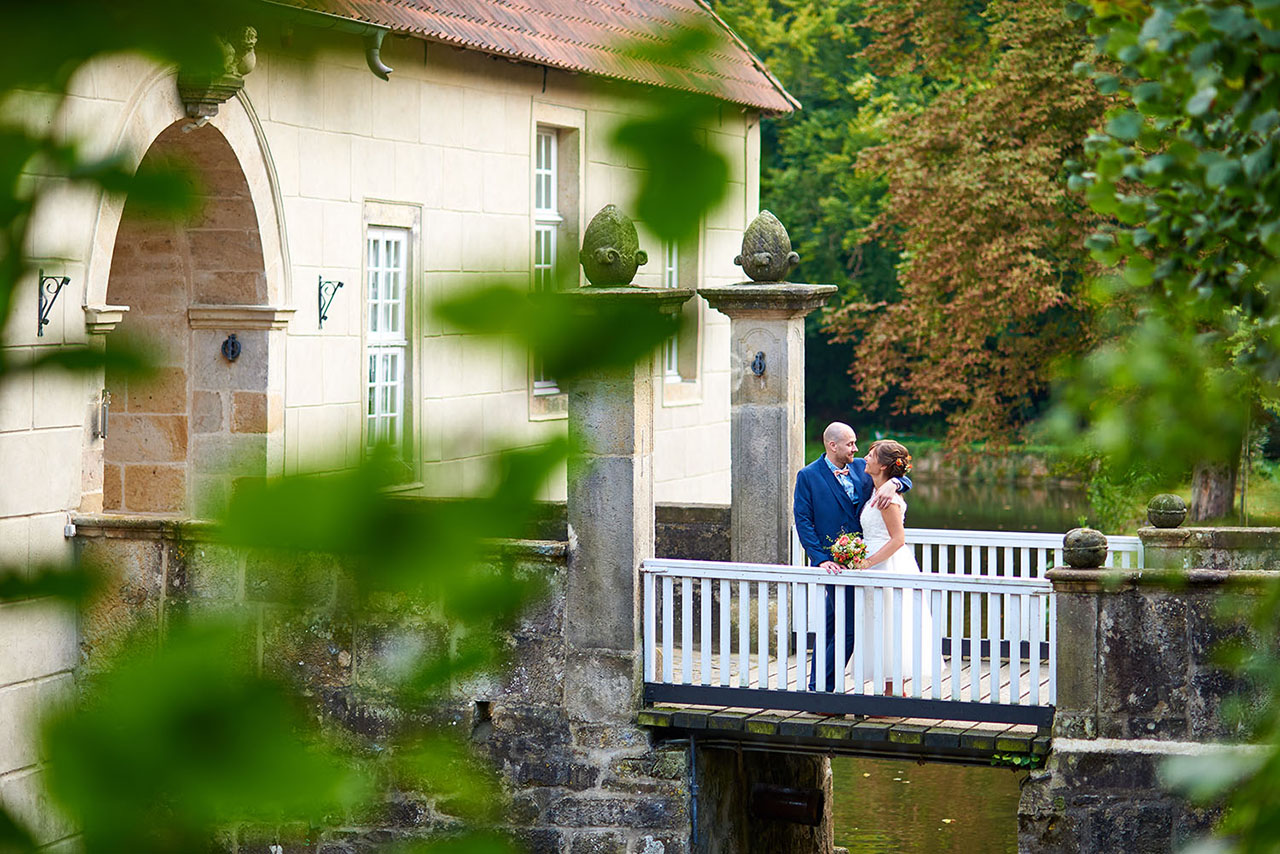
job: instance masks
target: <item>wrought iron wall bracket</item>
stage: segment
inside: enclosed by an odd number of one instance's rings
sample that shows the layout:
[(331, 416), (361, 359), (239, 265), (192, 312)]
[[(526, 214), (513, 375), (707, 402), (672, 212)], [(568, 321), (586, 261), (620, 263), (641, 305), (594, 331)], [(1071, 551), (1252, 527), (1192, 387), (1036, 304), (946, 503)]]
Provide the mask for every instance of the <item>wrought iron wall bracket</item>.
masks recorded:
[(46, 276), (41, 268), (38, 272), (38, 318), (37, 333), (38, 337), (43, 337), (43, 329), (49, 322), (49, 317), (53, 307), (61, 291), (70, 281), (69, 277), (61, 276)]
[(322, 276), (318, 276), (318, 321), (319, 328), (323, 328), (323, 323), (327, 318), (327, 313), (337, 291), (345, 284), (340, 281), (324, 280)]

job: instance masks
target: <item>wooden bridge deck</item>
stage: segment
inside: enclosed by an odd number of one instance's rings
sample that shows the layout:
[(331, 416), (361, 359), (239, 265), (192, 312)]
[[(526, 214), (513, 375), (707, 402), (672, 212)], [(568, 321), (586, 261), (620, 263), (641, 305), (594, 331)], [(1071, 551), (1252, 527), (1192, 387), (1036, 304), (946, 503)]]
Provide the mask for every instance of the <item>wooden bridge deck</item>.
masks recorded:
[[(1020, 757), (1038, 764), (1049, 750), (1048, 724), (981, 721), (984, 711), (1008, 707), (1011, 694), (1009, 661), (1002, 660), (997, 682), (999, 706), (991, 706), (989, 660), (983, 661), (978, 702), (927, 699), (931, 686), (922, 686), (926, 698), (876, 695), (870, 681), (863, 683), (861, 692), (840, 694), (799, 690), (795, 661), (790, 662), (786, 690), (737, 687), (737, 660), (731, 662), (731, 687), (720, 687), (718, 671), (713, 667), (709, 686), (646, 684), (646, 699), (652, 704), (638, 713), (636, 722), (654, 728), (671, 737), (693, 736), (703, 743), (745, 743), (757, 749), (798, 750), (986, 765)], [(970, 698), (970, 660), (957, 656), (959, 696)], [(700, 690), (707, 697), (732, 697), (733, 706), (710, 702), (672, 702), (669, 698), (682, 695), (697, 697)], [(1019, 686), (1022, 704), (1029, 702), (1031, 674), (1028, 662), (1022, 661)], [(939, 695), (952, 698), (952, 660), (946, 655)], [(940, 718), (936, 710), (957, 708), (964, 707), (968, 720)], [(770, 660), (764, 685), (776, 686), (776, 661)], [(756, 665), (749, 667), (747, 686), (761, 686)], [(1047, 666), (1040, 667), (1041, 697), (1048, 695)], [(817, 713), (821, 711), (840, 711), (853, 708), (865, 713), (834, 716)], [(781, 696), (789, 708), (768, 708)], [(904, 679), (903, 687), (908, 696), (912, 691), (911, 679)], [(847, 678), (846, 689), (853, 690), (852, 680)]]
[(663, 704), (640, 710), (636, 723), (656, 729), (661, 737), (692, 737), (705, 746), (721, 744), (785, 751), (800, 751), (979, 765), (1008, 764), (1011, 757), (1022, 757), (1038, 766), (1051, 748), (1048, 732), (1035, 726), (903, 717), (822, 716), (807, 712), (670, 704)]

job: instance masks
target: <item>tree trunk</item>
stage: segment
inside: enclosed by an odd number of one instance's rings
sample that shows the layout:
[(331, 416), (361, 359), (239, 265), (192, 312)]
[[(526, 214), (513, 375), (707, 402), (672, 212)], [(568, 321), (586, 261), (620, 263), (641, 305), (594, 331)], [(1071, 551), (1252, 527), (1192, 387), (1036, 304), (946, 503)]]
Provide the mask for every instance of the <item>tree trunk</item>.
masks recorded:
[(1228, 463), (1212, 463), (1203, 461), (1196, 464), (1193, 474), (1192, 489), (1192, 497), (1188, 519), (1194, 523), (1208, 519), (1220, 519), (1229, 515), (1233, 510), (1236, 481), (1236, 466)]

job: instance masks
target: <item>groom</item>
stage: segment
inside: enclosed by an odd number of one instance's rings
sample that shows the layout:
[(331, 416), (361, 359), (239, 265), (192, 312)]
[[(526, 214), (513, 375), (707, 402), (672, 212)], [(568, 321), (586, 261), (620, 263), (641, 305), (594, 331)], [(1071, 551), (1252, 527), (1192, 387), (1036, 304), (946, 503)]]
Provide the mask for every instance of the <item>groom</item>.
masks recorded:
[[(894, 494), (909, 489), (912, 483), (905, 477), (888, 479), (873, 496), (873, 482), (865, 471), (865, 460), (859, 457), (856, 434), (849, 425), (833, 421), (823, 433), (825, 454), (798, 472), (794, 494), (794, 516), (798, 537), (812, 564), (834, 574), (841, 572), (841, 567), (832, 560), (831, 545), (842, 533), (862, 533), (860, 515), (864, 505), (870, 500), (873, 507), (882, 508), (888, 505)], [(827, 587), (825, 599), (826, 622), (825, 685), (827, 691), (835, 691), (835, 613), (833, 587)], [(845, 663), (852, 654), (854, 634), (854, 600), (852, 587), (843, 587), (846, 598), (844, 636)], [(815, 691), (815, 673), (810, 668), (809, 689)]]

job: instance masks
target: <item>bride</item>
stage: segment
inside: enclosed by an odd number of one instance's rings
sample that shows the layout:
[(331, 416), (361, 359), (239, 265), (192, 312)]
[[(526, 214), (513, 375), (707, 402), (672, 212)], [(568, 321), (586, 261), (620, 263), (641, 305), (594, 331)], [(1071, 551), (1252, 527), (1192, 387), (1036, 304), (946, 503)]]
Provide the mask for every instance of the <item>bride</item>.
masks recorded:
[[(880, 510), (867, 503), (862, 509), (860, 519), (868, 555), (862, 568), (876, 572), (909, 575), (922, 573), (910, 548), (905, 548), (905, 521), (906, 501), (897, 493), (889, 505)], [(914, 594), (909, 588), (901, 591), (901, 634), (895, 638), (893, 612), (896, 588), (886, 587), (883, 591), (882, 632), (877, 640), (868, 635), (867, 641), (878, 640), (885, 694), (892, 695), (896, 660), (901, 662), (901, 674), (904, 681), (912, 677), (914, 668)], [(903, 444), (890, 440), (878, 440), (871, 445), (866, 456), (866, 471), (877, 488), (891, 478), (901, 476), (910, 470), (911, 456)], [(932, 664), (932, 620), (928, 590), (921, 595), (921, 673), (916, 674), (912, 687), (924, 695), (924, 685), (928, 683)], [(867, 597), (862, 625), (874, 629), (874, 595)], [(874, 678), (875, 654), (869, 650), (868, 678)]]

